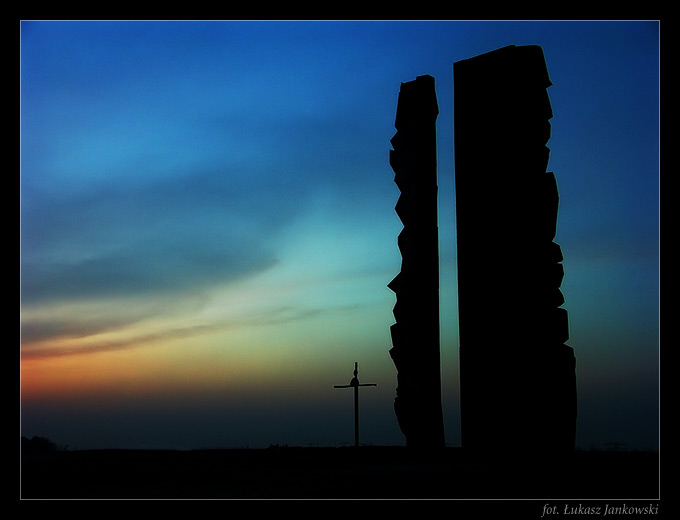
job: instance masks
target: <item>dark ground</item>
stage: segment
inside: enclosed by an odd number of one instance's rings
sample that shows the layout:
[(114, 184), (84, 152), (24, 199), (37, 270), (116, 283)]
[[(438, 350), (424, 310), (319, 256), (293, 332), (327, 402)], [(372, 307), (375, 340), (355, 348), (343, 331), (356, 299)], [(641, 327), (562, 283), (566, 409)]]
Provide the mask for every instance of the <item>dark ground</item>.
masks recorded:
[(24, 452), (21, 459), (21, 499), (307, 499), (456, 499), (627, 500), (639, 499), (654, 502), (659, 498), (659, 454), (639, 452), (577, 452), (562, 460), (527, 460), (521, 457), (484, 460), (466, 454), (458, 448), (447, 448), (436, 455), (414, 453), (403, 447), (358, 447), (325, 448), (271, 447), (267, 449), (241, 449), (181, 451), (104, 450)]

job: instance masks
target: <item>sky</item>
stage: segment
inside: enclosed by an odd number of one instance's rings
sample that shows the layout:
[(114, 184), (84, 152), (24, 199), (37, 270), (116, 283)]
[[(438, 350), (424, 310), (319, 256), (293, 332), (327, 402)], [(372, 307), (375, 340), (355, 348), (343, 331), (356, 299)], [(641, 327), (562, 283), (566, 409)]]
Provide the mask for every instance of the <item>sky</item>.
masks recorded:
[(577, 447), (603, 449), (611, 442), (626, 443), (630, 449), (659, 449), (659, 22), (649, 21), (22, 21), (20, 28), (20, 385), (21, 435), (41, 435), (68, 449), (266, 447), (272, 445), (339, 446), (354, 444), (352, 390), (332, 388), (349, 382), (356, 361), (361, 383), (377, 383), (360, 391), (360, 440), (362, 444), (404, 445), (393, 410), (397, 374), (389, 354), (395, 295), (386, 286), (401, 271), (397, 237), (403, 226), (393, 208), (400, 194), (388, 159), (400, 84), (425, 74), (434, 76), (438, 101), (437, 140), (439, 202), (442, 395), (447, 445), (460, 446), (453, 122), (453, 63), (511, 44), (542, 46), (552, 84), (548, 91), (553, 110), (549, 171), (555, 172), (560, 195), (557, 241), (563, 250), (565, 275), (562, 285), (577, 365), (578, 406)]

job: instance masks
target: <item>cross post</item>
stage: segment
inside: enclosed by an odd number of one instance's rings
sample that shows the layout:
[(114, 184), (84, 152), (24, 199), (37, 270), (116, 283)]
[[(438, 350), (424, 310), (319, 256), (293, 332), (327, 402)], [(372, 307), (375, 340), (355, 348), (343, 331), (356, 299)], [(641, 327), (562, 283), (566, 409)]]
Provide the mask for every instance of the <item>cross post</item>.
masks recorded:
[(359, 447), (359, 413), (358, 388), (361, 386), (377, 386), (377, 384), (360, 384), (358, 378), (358, 364), (356, 361), (353, 374), (354, 376), (348, 385), (335, 385), (334, 388), (354, 388), (354, 427), (355, 447)]

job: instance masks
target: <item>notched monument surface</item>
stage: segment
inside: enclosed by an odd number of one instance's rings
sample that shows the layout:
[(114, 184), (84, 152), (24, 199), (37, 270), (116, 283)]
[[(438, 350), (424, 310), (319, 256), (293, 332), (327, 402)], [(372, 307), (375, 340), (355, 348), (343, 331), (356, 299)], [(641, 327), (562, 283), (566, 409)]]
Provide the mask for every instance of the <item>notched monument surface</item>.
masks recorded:
[(436, 127), (438, 108), (433, 77), (425, 75), (401, 85), (398, 102), (395, 125), (397, 132), (391, 140), (390, 162), (395, 174), (394, 180), (401, 192), (395, 208), (404, 226), (397, 243), (402, 255), (401, 272), (387, 285), (398, 297), (393, 311), (396, 322), (391, 328), (392, 346), (390, 353), (397, 370), (397, 393), (394, 406), (400, 427), (405, 436), (407, 446), (423, 448), (439, 448), (445, 445), (441, 401), (439, 318), (439, 282), (437, 194)]
[(564, 273), (561, 248), (554, 242), (559, 200), (555, 174), (547, 171), (552, 112), (547, 90), (551, 85), (542, 49), (538, 46), (510, 46), (454, 64), (455, 186), (456, 192), (462, 447), (482, 451), (507, 449), (547, 452), (573, 451), (575, 439), (576, 405), (575, 359), (572, 348), (564, 344), (568, 339), (568, 320), (560, 287)]

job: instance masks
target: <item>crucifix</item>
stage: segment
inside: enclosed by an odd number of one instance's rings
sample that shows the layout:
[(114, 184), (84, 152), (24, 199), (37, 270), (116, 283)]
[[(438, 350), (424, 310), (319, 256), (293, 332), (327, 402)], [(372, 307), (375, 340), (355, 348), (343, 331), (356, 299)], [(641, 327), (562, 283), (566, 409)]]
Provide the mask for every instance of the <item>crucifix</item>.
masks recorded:
[(358, 388), (361, 386), (377, 386), (377, 384), (360, 384), (358, 378), (358, 364), (359, 363), (355, 362), (355, 366), (353, 374), (354, 376), (350, 381), (349, 385), (335, 385), (334, 388), (354, 388), (354, 427), (355, 447), (359, 447), (359, 429), (358, 400)]

